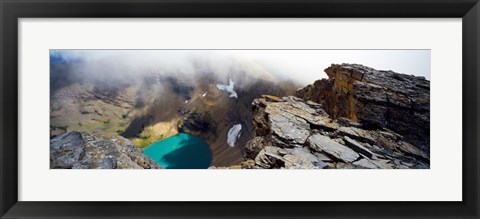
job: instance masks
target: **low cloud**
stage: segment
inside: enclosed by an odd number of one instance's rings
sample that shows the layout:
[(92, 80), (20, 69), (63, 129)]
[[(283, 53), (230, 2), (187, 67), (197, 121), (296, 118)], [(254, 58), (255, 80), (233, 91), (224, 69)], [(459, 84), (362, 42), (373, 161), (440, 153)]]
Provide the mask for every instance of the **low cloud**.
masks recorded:
[(421, 76), (430, 79), (430, 50), (51, 50), (50, 55), (57, 61), (74, 65), (68, 72), (62, 72), (62, 74), (69, 74), (77, 77), (90, 78), (103, 81), (116, 80), (130, 81), (149, 74), (170, 75), (181, 77), (185, 80), (194, 80), (198, 74), (210, 73), (216, 75), (224, 83), (228, 83), (228, 77), (235, 77), (235, 73), (242, 72), (264, 79), (275, 80), (289, 80), (304, 86), (325, 77), (324, 69), (334, 63), (353, 63), (362, 64), (380, 70), (392, 70), (396, 72)]

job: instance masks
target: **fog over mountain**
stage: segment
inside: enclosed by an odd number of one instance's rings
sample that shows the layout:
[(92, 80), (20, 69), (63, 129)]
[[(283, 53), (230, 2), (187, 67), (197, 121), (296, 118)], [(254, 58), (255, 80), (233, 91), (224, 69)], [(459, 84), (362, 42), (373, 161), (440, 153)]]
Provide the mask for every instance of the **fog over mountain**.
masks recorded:
[(65, 132), (76, 131), (96, 132), (123, 136), (141, 148), (181, 132), (197, 136), (208, 144), (213, 154), (212, 166), (227, 166), (241, 162), (245, 153), (244, 146), (254, 136), (254, 128), (252, 110), (252, 102), (263, 95), (282, 96), (293, 95), (299, 89), (327, 76), (324, 72), (325, 67), (333, 63), (361, 63), (380, 69), (402, 72), (430, 78), (430, 50), (354, 50), (350, 51), (338, 50), (50, 50), (50, 97), (50, 135), (53, 137)]
[(324, 67), (334, 63), (360, 63), (378, 69), (387, 70), (424, 77), (430, 80), (430, 50), (51, 50), (51, 57), (58, 61), (80, 62), (84, 64), (75, 71), (91, 74), (103, 73), (98, 77), (134, 77), (134, 75), (150, 73), (173, 74), (182, 73), (189, 76), (208, 70), (220, 75), (228, 74), (232, 70), (244, 68), (259, 74), (272, 75), (279, 79), (293, 80), (304, 86), (320, 78), (327, 78), (323, 71)]
[[(139, 147), (144, 147), (155, 141), (160, 140), (180, 132), (192, 134), (201, 138), (209, 144), (213, 152), (215, 165), (229, 165), (242, 159), (243, 145), (252, 137), (253, 131), (251, 109), (251, 104), (254, 99), (264, 94), (277, 95), (292, 95), (301, 85), (291, 80), (281, 78), (271, 73), (254, 61), (238, 56), (232, 56), (213, 51), (51, 51), (51, 127), (52, 133), (75, 130), (119, 134), (131, 140)], [(234, 138), (228, 136), (228, 131), (235, 126)]]

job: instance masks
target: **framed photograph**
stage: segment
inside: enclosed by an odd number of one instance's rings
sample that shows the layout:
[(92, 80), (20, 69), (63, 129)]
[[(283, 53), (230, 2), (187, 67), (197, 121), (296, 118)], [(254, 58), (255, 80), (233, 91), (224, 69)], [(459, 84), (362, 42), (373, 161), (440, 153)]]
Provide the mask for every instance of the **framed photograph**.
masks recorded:
[(353, 1), (314, 0), (310, 1), (275, 0), (271, 1), (169, 1), (165, 0), (125, 1), (56, 0), (16, 1), (3, 0), (1, 4), (1, 39), (0, 190), (0, 214), (2, 218), (85, 218), (196, 218), (301, 218), (430, 218), (434, 217), (479, 218), (479, 192), (479, 32), (480, 6), (477, 0)]

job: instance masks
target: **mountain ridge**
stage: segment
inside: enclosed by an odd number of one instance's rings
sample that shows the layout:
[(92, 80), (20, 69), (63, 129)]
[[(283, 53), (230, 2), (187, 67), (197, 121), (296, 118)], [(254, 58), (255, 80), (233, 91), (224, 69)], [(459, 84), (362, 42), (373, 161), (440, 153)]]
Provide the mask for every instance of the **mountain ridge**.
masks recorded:
[[(233, 77), (225, 75), (230, 82), (228, 92), (216, 87), (219, 82), (208, 74), (198, 79), (196, 84), (174, 78), (153, 75), (139, 83), (112, 85), (107, 87), (86, 83), (74, 83), (56, 90), (51, 105), (51, 168), (94, 168), (123, 166), (117, 161), (97, 161), (91, 156), (86, 164), (82, 160), (85, 155), (85, 147), (70, 148), (69, 138), (75, 138), (76, 145), (81, 145), (78, 139), (93, 136), (104, 139), (106, 145), (118, 145), (118, 139), (126, 139), (129, 145), (145, 146), (180, 132), (196, 136), (208, 143), (214, 155), (211, 168), (243, 168), (247, 169), (284, 168), (290, 169), (355, 168), (381, 169), (402, 168), (430, 169), (430, 82), (422, 77), (378, 70), (357, 64), (333, 64), (325, 70), (329, 78), (319, 80), (295, 91), (291, 83), (270, 82), (239, 73)], [(78, 160), (76, 166), (67, 164), (68, 159)], [(142, 157), (143, 151), (137, 148), (136, 154)], [(130, 138), (132, 142), (120, 135)], [(123, 154), (114, 152), (115, 156)], [(92, 147), (88, 150), (98, 150)]]
[(392, 71), (381, 71), (358, 64), (333, 64), (325, 70), (329, 78), (319, 80), (297, 91), (295, 96), (280, 97), (265, 95), (253, 101), (255, 137), (246, 144), (245, 162), (233, 168), (288, 168), (298, 168), (302, 169), (321, 168), (353, 169), (360, 168), (374, 169), (413, 168), (425, 169), (430, 167), (430, 126), (429, 81), (422, 77), (396, 73)]

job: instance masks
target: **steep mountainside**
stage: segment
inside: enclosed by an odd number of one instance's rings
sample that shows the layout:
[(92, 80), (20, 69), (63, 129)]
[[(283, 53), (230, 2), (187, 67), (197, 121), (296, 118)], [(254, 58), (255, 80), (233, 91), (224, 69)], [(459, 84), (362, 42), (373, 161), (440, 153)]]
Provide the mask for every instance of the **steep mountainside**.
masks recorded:
[(380, 169), (403, 168), (429, 168), (429, 156), (418, 148), (405, 141), (404, 136), (386, 128), (365, 129), (361, 124), (345, 118), (332, 119), (323, 109), (322, 105), (311, 101), (305, 101), (297, 97), (290, 96), (281, 98), (269, 96), (265, 96), (254, 101), (254, 122), (256, 129), (256, 136), (246, 146), (246, 159), (255, 162), (244, 162), (242, 168), (333, 168), (363, 168)]
[[(194, 78), (187, 74), (139, 74), (139, 78), (129, 78), (129, 80), (106, 79), (102, 80), (94, 80), (87, 77), (64, 77), (75, 67), (64, 64), (58, 66), (53, 65), (52, 69), (56, 69), (60, 72), (52, 72), (52, 78), (57, 78), (52, 83), (51, 89), (50, 122), (51, 137), (70, 131), (94, 132), (112, 135), (119, 135), (131, 140), (133, 144), (141, 148), (145, 147), (156, 141), (172, 136), (181, 131), (199, 137), (209, 145), (213, 152), (213, 165), (232, 165), (242, 161), (246, 142), (253, 137), (254, 128), (251, 122), (252, 118), (251, 102), (263, 94), (281, 95), (293, 95), (297, 87), (288, 82), (280, 82), (262, 73), (256, 73), (247, 68), (242, 70), (233, 71), (220, 76), (206, 69), (202, 72), (197, 72)], [(242, 125), (237, 139), (229, 145), (227, 141), (228, 133), (231, 127)], [(237, 95), (232, 97), (229, 92), (219, 89), (218, 84), (228, 84), (229, 80), (234, 83), (233, 88)]]
[(325, 70), (330, 78), (317, 81), (313, 84), (297, 91), (297, 97), (289, 96), (283, 98), (266, 95), (253, 102), (255, 137), (247, 143), (245, 159), (237, 168), (380, 168), (384, 169), (395, 168), (429, 168), (429, 138), (430, 131), (429, 82), (425, 78), (396, 73), (391, 71), (380, 71), (357, 64), (333, 65)]
[(296, 95), (306, 100), (310, 100), (320, 103), (329, 115), (334, 119), (344, 117), (360, 123), (365, 127), (373, 129), (376, 128), (388, 128), (404, 136), (404, 140), (414, 145), (429, 155), (430, 129), (430, 82), (424, 78), (411, 75), (401, 74), (390, 71), (381, 71), (357, 64), (344, 64), (338, 65), (334, 64), (324, 70), (330, 78), (317, 81), (312, 85), (310, 85), (298, 91)]

